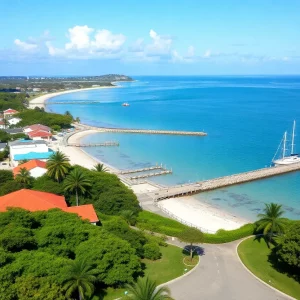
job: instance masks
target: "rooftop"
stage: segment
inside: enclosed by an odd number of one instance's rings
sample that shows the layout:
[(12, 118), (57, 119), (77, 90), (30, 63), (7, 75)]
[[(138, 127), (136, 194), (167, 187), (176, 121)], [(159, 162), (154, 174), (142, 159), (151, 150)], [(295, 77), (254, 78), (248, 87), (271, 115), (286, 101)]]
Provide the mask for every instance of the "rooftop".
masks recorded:
[(46, 142), (42, 140), (30, 140), (20, 139), (22, 140), (18, 140), (10, 142), (9, 141), (9, 146), (16, 146), (27, 145), (31, 145), (46, 144)]
[(15, 177), (20, 171), (20, 169), (24, 168), (28, 170), (29, 171), (37, 167), (43, 168), (46, 169), (46, 162), (40, 160), (34, 159), (23, 164), (19, 165), (13, 169), (13, 173)]
[(64, 197), (49, 193), (31, 190), (25, 189), (21, 189), (23, 190), (16, 191), (1, 197), (0, 198), (0, 211), (6, 211), (8, 207), (16, 207), (25, 209), (33, 212), (36, 211), (46, 211), (55, 208), (59, 208), (64, 211), (70, 213), (75, 213), (83, 219), (86, 219), (93, 223), (99, 221), (95, 211), (92, 204), (78, 206), (72, 207), (67, 207)]
[(51, 128), (47, 126), (40, 124), (35, 124), (28, 126), (24, 127), (24, 129), (31, 129), (32, 131), (37, 130), (41, 130), (50, 132), (51, 130)]
[(34, 130), (30, 132), (29, 131), (28, 135), (30, 138), (37, 137), (50, 137), (53, 135), (47, 131), (41, 130)]
[(13, 129), (5, 129), (5, 132), (11, 134), (23, 133), (23, 129), (21, 128), (15, 128)]

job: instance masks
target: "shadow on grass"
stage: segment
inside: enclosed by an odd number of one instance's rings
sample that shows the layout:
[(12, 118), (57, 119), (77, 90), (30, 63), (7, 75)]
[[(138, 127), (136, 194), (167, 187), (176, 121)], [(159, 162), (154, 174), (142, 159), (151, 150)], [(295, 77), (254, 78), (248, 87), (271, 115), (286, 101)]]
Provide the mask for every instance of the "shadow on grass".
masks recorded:
[(300, 283), (300, 277), (299, 270), (298, 268), (294, 268), (278, 260), (278, 258), (276, 254), (276, 248), (273, 248), (273, 249), (268, 257), (268, 261), (274, 269), (280, 273), (284, 274), (291, 278), (292, 278), (299, 283)]

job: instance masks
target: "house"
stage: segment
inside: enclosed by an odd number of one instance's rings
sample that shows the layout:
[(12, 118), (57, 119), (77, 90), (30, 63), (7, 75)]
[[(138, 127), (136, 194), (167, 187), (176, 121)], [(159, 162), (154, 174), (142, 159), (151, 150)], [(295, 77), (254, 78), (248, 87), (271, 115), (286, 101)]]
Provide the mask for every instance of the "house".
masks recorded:
[(5, 132), (12, 135), (16, 134), (23, 133), (23, 128), (14, 128), (12, 129), (5, 129)]
[(0, 152), (4, 151), (7, 145), (7, 143), (0, 143)]
[(29, 171), (30, 175), (31, 176), (35, 178), (39, 177), (43, 175), (47, 172), (46, 163), (46, 162), (39, 160), (35, 159), (19, 165), (13, 169), (13, 173), (15, 177), (20, 171), (20, 169), (24, 168)]
[(27, 134), (28, 133), (34, 131), (40, 130), (45, 131), (51, 133), (51, 128), (47, 126), (40, 124), (32, 124), (34, 125), (27, 126), (23, 128), (23, 132)]
[(10, 108), (4, 111), (3, 112), (4, 117), (6, 118), (14, 115), (15, 114), (19, 113), (18, 111)]
[(13, 118), (9, 118), (8, 121), (9, 125), (15, 125), (19, 123), (22, 119), (15, 117), (11, 117)]
[(10, 142), (9, 141), (10, 154), (10, 158), (14, 166), (18, 166), (18, 161), (23, 160), (33, 160), (31, 159), (47, 160), (54, 152), (50, 149), (48, 147), (46, 142), (42, 140), (18, 140)]
[(8, 207), (21, 208), (32, 212), (39, 211), (47, 211), (51, 209), (57, 208), (69, 213), (75, 213), (83, 219), (87, 219), (90, 223), (95, 225), (99, 220), (92, 204), (76, 206), (74, 207), (67, 207), (67, 205), (64, 197), (60, 196), (50, 193), (43, 192), (26, 189), (22, 189), (11, 193), (4, 196), (0, 197), (0, 212), (6, 211)]
[(50, 132), (42, 130), (35, 130), (33, 131), (32, 131), (28, 133), (27, 134), (30, 139), (35, 140), (45, 140), (49, 142), (51, 140), (52, 136), (52, 134)]

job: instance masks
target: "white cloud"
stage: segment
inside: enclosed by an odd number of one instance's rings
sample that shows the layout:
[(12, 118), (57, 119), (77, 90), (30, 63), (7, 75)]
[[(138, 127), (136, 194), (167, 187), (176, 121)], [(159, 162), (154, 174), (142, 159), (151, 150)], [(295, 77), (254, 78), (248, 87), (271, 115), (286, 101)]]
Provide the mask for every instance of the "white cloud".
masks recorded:
[(111, 58), (116, 56), (116, 53), (120, 52), (124, 43), (125, 43), (126, 37), (122, 34), (114, 34), (110, 31), (105, 29), (100, 30), (96, 30), (85, 25), (83, 26), (75, 26), (69, 29), (67, 37), (71, 40), (65, 44), (63, 48), (56, 48), (49, 42), (45, 43), (48, 49), (48, 53), (52, 56), (66, 56), (64, 57), (83, 59), (96, 57), (100, 57)]
[(151, 29), (149, 33), (151, 40), (152, 38), (152, 43), (147, 45), (145, 49), (146, 55), (151, 56), (171, 55), (171, 46), (173, 41), (172, 38), (159, 35), (158, 33)]
[(38, 47), (38, 45), (33, 43), (22, 42), (21, 40), (17, 39), (15, 39), (14, 42), (14, 44), (20, 48), (21, 50), (26, 51), (32, 51), (37, 49)]
[(144, 38), (140, 38), (138, 39), (129, 47), (129, 51), (132, 52), (143, 52), (145, 48)]
[(90, 36), (89, 36), (94, 30), (93, 28), (89, 28), (89, 27), (85, 25), (86, 26), (76, 26), (68, 30), (69, 32), (69, 36), (70, 42), (65, 45), (65, 49), (67, 50), (72, 49), (78, 49), (78, 50), (82, 49), (86, 49), (90, 47)]
[(193, 46), (189, 46), (188, 49), (187, 53), (187, 57), (194, 57), (195, 55), (195, 48)]

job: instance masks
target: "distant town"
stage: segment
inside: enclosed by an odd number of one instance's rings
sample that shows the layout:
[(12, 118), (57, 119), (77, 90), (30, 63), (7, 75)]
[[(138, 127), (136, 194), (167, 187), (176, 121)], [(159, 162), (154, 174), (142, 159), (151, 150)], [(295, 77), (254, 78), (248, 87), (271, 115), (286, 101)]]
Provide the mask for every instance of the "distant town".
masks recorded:
[(84, 88), (106, 86), (113, 86), (113, 82), (122, 81), (134, 81), (131, 77), (123, 75), (115, 74), (107, 74), (109, 75), (93, 76), (80, 76), (76, 77), (72, 76), (60, 77), (53, 77), (31, 76), (0, 76), (0, 92), (27, 93), (27, 94), (42, 93), (46, 93), (55, 92), (63, 90), (68, 90)]

